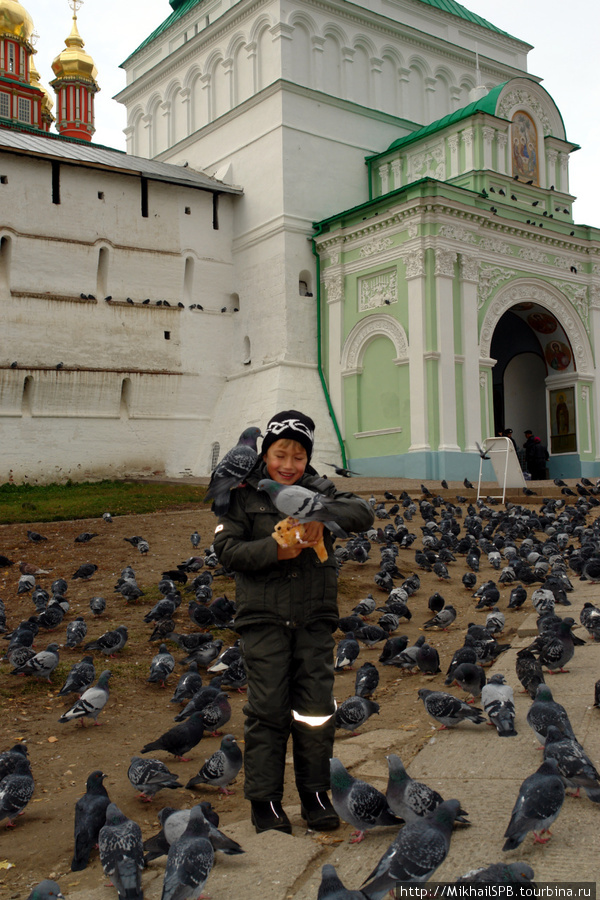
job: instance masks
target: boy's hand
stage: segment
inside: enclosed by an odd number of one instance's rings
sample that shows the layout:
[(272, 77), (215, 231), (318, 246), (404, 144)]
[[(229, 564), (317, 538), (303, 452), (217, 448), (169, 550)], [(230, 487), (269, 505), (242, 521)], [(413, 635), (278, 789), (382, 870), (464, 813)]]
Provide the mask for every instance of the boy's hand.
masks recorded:
[(285, 548), (278, 546), (278, 560), (293, 559), (298, 557), (303, 550), (310, 548), (316, 547), (323, 537), (324, 524), (316, 521), (304, 523), (304, 540), (300, 543), (298, 543), (291, 547)]

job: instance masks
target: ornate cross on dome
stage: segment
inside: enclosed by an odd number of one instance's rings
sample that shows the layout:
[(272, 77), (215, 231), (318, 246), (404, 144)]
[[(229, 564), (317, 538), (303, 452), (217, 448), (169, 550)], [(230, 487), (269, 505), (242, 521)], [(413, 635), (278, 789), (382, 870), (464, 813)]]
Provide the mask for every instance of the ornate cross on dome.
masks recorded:
[(73, 11), (73, 18), (76, 19), (77, 17), (77, 12), (79, 8), (84, 4), (84, 0), (68, 0), (68, 2)]

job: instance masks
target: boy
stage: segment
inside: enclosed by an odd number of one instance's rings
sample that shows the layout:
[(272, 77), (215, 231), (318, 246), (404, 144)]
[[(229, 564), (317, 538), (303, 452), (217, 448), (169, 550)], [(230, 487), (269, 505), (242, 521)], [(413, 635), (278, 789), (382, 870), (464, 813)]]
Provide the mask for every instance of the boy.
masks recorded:
[[(336, 565), (331, 536), (322, 523), (312, 521), (305, 526), (305, 543), (288, 548), (280, 547), (271, 534), (282, 517), (266, 494), (256, 487), (265, 476), (281, 484), (297, 484), (336, 498), (345, 508), (336, 521), (345, 532), (366, 530), (374, 523), (371, 505), (350, 493), (338, 493), (330, 479), (319, 477), (310, 464), (314, 438), (314, 421), (300, 412), (291, 410), (278, 413), (268, 423), (262, 446), (262, 456), (248, 476), (244, 485), (231, 493), (229, 512), (219, 520), (214, 539), (215, 552), (224, 566), (236, 572), (236, 627), (241, 636), (242, 650), (248, 676), (248, 698), (245, 707), (245, 797), (251, 801), (251, 819), (258, 833), (273, 829), (291, 834), (291, 824), (282, 807), (286, 746), (291, 733), (296, 784), (300, 795), (302, 815), (309, 827), (319, 830), (332, 830), (340, 824), (327, 795), (329, 784), (329, 760), (333, 754), (335, 704), (333, 697), (333, 634), (338, 622)], [(322, 536), (329, 555), (321, 564), (313, 549)]]

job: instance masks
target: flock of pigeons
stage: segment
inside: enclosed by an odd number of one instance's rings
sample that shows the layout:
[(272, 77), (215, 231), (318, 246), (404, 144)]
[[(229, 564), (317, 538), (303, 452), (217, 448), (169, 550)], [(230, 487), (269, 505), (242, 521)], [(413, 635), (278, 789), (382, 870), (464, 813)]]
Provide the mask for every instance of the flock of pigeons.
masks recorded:
[[(544, 762), (523, 781), (505, 835), (504, 852), (518, 848), (530, 831), (540, 843), (561, 810), (566, 788), (583, 789), (590, 800), (600, 804), (600, 776), (574, 732), (565, 709), (554, 700), (543, 671), (565, 671), (582, 639), (573, 633), (574, 617), (557, 615), (558, 606), (571, 606), (572, 578), (600, 581), (600, 526), (585, 495), (572, 504), (563, 499), (543, 499), (538, 508), (438, 496), (423, 487), (421, 498), (385, 493), (383, 502), (371, 497), (378, 525), (368, 533), (344, 538), (335, 551), (340, 568), (380, 558), (371, 593), (342, 618), (334, 665), (339, 672), (354, 668), (364, 647), (376, 648), (380, 665), (406, 674), (419, 672), (437, 683), (417, 691), (425, 710), (444, 730), (468, 721), (494, 724), (499, 738), (516, 736), (513, 692), (502, 674), (487, 672), (510, 646), (497, 640), (505, 626), (505, 611), (531, 605), (538, 615), (538, 636), (517, 655), (517, 676), (533, 700), (526, 719), (544, 748)], [(170, 701), (179, 707), (174, 726), (144, 745), (129, 764), (128, 779), (143, 801), (151, 802), (161, 790), (185, 787), (162, 760), (147, 753), (167, 753), (182, 761), (206, 734), (220, 734), (232, 715), (231, 692), (243, 690), (246, 679), (238, 643), (213, 636), (231, 628), (235, 605), (224, 596), (213, 598), (214, 575), (226, 575), (209, 547), (203, 556), (193, 556), (162, 575), (158, 585), (160, 597), (142, 616), (159, 648), (148, 667), (147, 682), (164, 686), (179, 662), (185, 666)], [(159, 812), (160, 831), (144, 842), (140, 827), (110, 800), (101, 770), (93, 771), (74, 811), (73, 872), (86, 868), (98, 845), (101, 865), (123, 900), (142, 900), (141, 872), (155, 858), (167, 856), (162, 900), (183, 900), (200, 896), (218, 852), (237, 855), (245, 851), (218, 828), (218, 816), (207, 801), (182, 811), (167, 807)], [(434, 790), (410, 778), (397, 754), (388, 755), (389, 783), (385, 794), (351, 775), (337, 758), (331, 760), (332, 802), (341, 819), (356, 829), (352, 840), (358, 844), (373, 827), (390, 826), (398, 830), (393, 842), (360, 888), (347, 890), (330, 864), (324, 866), (317, 900), (380, 899), (398, 882), (426, 882), (447, 857), (453, 828), (469, 826), (468, 816), (458, 800), (445, 800)], [(18, 623), (8, 604), (0, 603), (0, 628), (6, 641), (5, 659), (11, 676), (31, 676), (51, 683), (63, 647), (87, 654), (71, 667), (58, 694), (78, 697), (57, 721), (64, 724), (97, 720), (109, 700), (110, 667), (97, 676), (91, 650), (109, 659), (124, 651), (129, 631), (123, 624), (88, 642), (85, 615), (69, 618), (68, 581), (57, 577), (47, 590), (35, 582), (45, 571), (23, 562), (17, 591), (30, 597), (36, 612)], [(466, 699), (440, 689), (443, 674), (438, 651), (425, 637), (456, 626), (457, 610), (436, 590), (425, 600), (421, 578), (429, 584), (460, 580), (486, 618), (485, 624), (470, 623), (446, 670), (444, 686), (459, 686)], [(0, 753), (0, 820), (11, 826), (33, 797), (35, 786), (27, 745), (18, 743)], [(379, 683), (380, 669), (369, 659), (357, 669), (353, 695), (338, 705), (335, 727), (355, 734), (380, 707), (373, 698)], [(217, 750), (185, 786), (210, 785), (226, 793), (242, 768), (242, 753), (234, 735), (226, 733)], [(282, 515), (333, 522), (326, 499), (297, 486), (285, 487), (263, 483)], [(461, 880), (529, 883), (534, 875), (528, 864), (500, 861)], [(131, 566), (126, 566), (114, 587), (125, 603), (143, 604), (144, 593)], [(579, 619), (590, 640), (600, 641), (600, 608), (587, 602)], [(34, 900), (63, 896), (55, 882), (43, 882), (31, 893)], [(417, 614), (421, 621), (423, 632), (411, 646), (401, 627)], [(184, 592), (194, 593), (187, 605), (192, 630), (178, 631)], [(98, 567), (90, 563), (76, 569), (71, 579), (92, 579)], [(90, 612), (93, 618), (105, 614), (105, 598), (91, 597)], [(144, 556), (150, 547), (141, 535), (125, 539)], [(212, 482), (212, 497), (223, 507), (225, 492)], [(42, 650), (35, 650), (46, 631), (58, 635)], [(46, 538), (30, 530), (27, 538), (35, 545)], [(87, 543), (98, 535), (84, 531), (77, 542)], [(195, 531), (190, 538), (196, 552), (201, 538)], [(502, 587), (507, 585), (508, 603), (502, 608)], [(211, 680), (205, 685), (199, 668), (207, 669)], [(481, 566), (495, 575), (481, 581)], [(0, 556), (0, 566), (9, 568), (13, 562)], [(174, 645), (186, 654), (176, 661)]]

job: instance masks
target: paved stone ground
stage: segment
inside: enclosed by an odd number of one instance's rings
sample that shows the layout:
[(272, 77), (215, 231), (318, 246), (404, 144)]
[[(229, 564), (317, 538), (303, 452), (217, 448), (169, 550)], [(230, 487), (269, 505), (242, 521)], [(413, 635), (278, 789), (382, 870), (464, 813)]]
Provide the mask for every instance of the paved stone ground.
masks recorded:
[[(438, 732), (432, 720), (432, 737), (408, 767), (411, 775), (437, 789), (446, 799), (457, 797), (469, 814), (472, 827), (455, 829), (448, 857), (433, 878), (452, 881), (469, 870), (493, 862), (523, 860), (533, 867), (537, 883), (587, 881), (596, 880), (600, 809), (584, 796), (579, 799), (567, 797), (547, 845), (533, 844), (531, 833), (516, 851), (502, 853), (503, 837), (521, 782), (542, 763), (542, 749), (525, 720), (530, 701), (528, 694), (522, 694), (515, 672), (516, 651), (530, 643), (536, 633), (534, 613), (520, 627), (518, 638), (493, 669), (503, 673), (515, 692), (517, 737), (501, 739), (490, 726), (465, 724), (451, 730)], [(333, 835), (323, 836), (307, 833), (296, 806), (288, 811), (295, 829), (292, 837), (272, 832), (258, 836), (246, 819), (227, 828), (228, 833), (242, 844), (247, 853), (238, 857), (219, 857), (206, 886), (213, 900), (242, 897), (251, 900), (316, 900), (321, 867), (326, 862), (333, 863), (347, 888), (358, 889), (395, 836), (395, 829), (377, 829), (356, 846)], [(576, 734), (595, 764), (600, 764), (600, 710), (593, 708), (594, 685), (600, 676), (600, 644), (588, 642), (577, 649), (568, 674), (545, 676), (556, 700), (567, 708)], [(395, 752), (401, 757), (403, 742), (408, 738), (410, 722), (383, 722), (380, 729), (337, 741), (335, 751), (352, 773), (385, 791), (387, 780), (386, 753)], [(352, 478), (338, 480), (356, 493), (381, 495), (384, 489), (416, 491), (421, 481)], [(572, 615), (578, 623), (580, 610), (586, 601), (599, 602), (598, 586), (576, 581), (571, 608), (557, 608), (559, 614)], [(145, 900), (160, 900), (165, 860), (156, 860), (143, 875)], [(62, 888), (69, 900), (115, 900), (112, 886), (79, 893), (67, 883)], [(559, 496), (559, 490), (548, 481), (529, 485), (541, 496)], [(512, 491), (507, 499), (522, 503), (523, 493)], [(415, 696), (415, 717), (422, 701)], [(492, 494), (494, 485), (489, 484), (484, 490)], [(427, 485), (437, 492), (438, 482)]]

